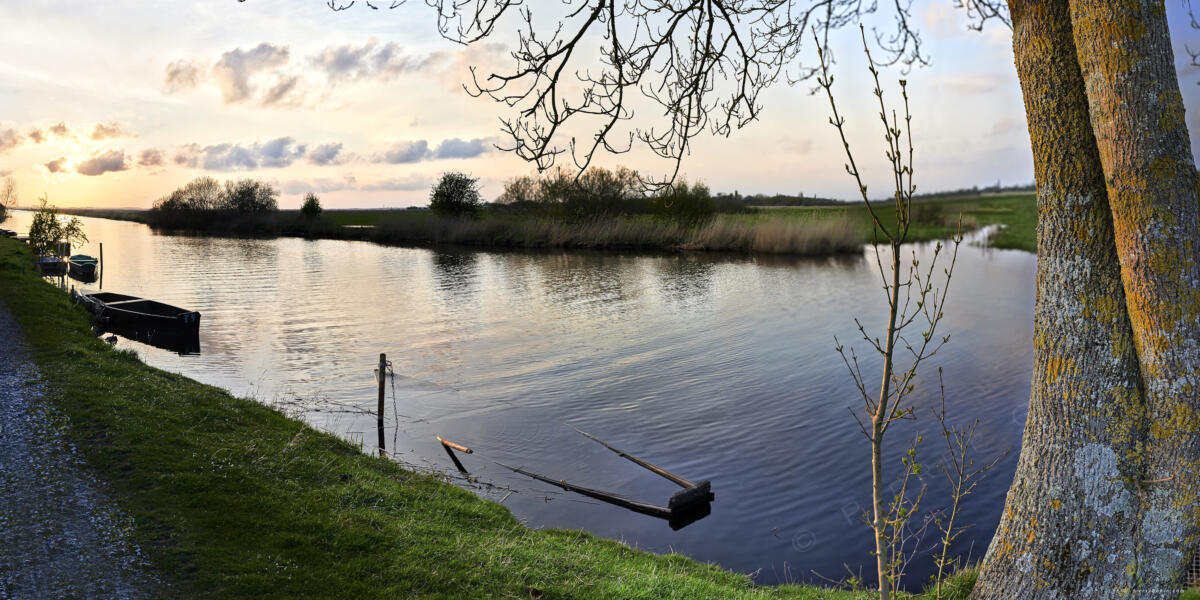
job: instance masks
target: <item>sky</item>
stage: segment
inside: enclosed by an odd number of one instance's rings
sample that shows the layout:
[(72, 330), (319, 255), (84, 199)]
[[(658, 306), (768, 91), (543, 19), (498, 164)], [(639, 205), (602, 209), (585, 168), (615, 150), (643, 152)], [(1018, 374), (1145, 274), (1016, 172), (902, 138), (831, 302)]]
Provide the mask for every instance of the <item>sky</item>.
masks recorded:
[[(319, 0), (207, 0), (200, 2), (141, 0), (41, 0), (6, 5), (0, 59), (0, 174), (15, 178), (22, 206), (32, 206), (43, 195), (59, 207), (145, 207), (196, 176), (263, 179), (280, 189), (280, 207), (297, 208), (306, 192), (316, 193), (327, 208), (416, 206), (427, 204), (430, 186), (443, 171), (462, 171), (479, 178), (485, 200), (499, 195), (506, 179), (534, 172), (532, 165), (494, 147), (503, 140), (499, 119), (515, 116), (512, 108), (489, 99), (472, 97), (462, 87), (473, 64), (486, 73), (503, 64), (518, 22), (504, 21), (494, 37), (464, 48), (438, 36), (435, 13), (420, 1), (392, 10), (371, 10), (361, 5), (336, 13)], [(950, 0), (916, 0), (912, 10), (931, 63), (907, 73), (888, 68), (881, 76), (890, 99), (898, 99), (896, 80), (906, 78), (912, 109), (917, 191), (1032, 182), (1032, 162), (1008, 28), (992, 22), (981, 32), (969, 30), (967, 15)], [(851, 199), (856, 193), (824, 96), (811, 94), (812, 80), (770, 88), (760, 98), (761, 118), (727, 137), (696, 137), (680, 171), (688, 180), (704, 182), (717, 192), (806, 194)], [(873, 197), (890, 193), (876, 106), (854, 27), (833, 37), (835, 86), (852, 145)], [(1178, 1), (1170, 0), (1168, 12), (1195, 154), (1200, 147), (1200, 69), (1189, 66), (1184, 45), (1200, 50), (1200, 32), (1192, 28)], [(671, 165), (639, 153), (598, 158), (603, 166), (628, 165), (652, 176), (667, 173)], [(560, 0), (531, 0), (535, 14)], [(891, 15), (882, 11), (866, 24), (885, 26)], [(800, 61), (815, 63), (812, 44), (801, 50)], [(653, 120), (649, 110), (634, 118)]]

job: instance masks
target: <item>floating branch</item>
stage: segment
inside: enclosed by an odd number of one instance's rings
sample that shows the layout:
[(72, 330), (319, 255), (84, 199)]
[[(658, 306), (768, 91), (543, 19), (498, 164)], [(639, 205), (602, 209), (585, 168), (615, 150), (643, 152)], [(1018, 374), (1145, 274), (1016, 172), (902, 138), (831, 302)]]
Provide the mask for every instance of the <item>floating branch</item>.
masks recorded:
[(638, 458), (612, 446), (596, 437), (581, 430), (574, 428), (579, 433), (590, 439), (599, 443), (620, 456), (629, 460), (685, 488), (696, 488), (696, 484), (643, 460)]
[(558, 480), (497, 462), (501, 466), (512, 471), (561, 488), (567, 491), (577, 493), (640, 513), (669, 520), (674, 516), (672, 509), (629, 499), (619, 495), (575, 485), (562, 480)]

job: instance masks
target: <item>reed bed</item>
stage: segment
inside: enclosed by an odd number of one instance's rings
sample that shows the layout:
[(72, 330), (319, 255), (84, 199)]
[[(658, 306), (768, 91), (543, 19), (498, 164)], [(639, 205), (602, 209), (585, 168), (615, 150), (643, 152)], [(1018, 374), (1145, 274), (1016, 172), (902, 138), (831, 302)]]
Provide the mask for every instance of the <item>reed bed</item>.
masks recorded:
[(812, 255), (826, 255), (859, 251), (864, 240), (860, 227), (853, 221), (843, 218), (804, 220), (748, 219), (723, 215), (696, 225), (670, 220), (645, 217), (620, 217), (575, 221), (548, 219), (489, 217), (481, 219), (447, 219), (425, 214), (415, 218), (407, 216), (381, 221), (370, 234), (372, 240), (385, 243), (448, 244), (543, 248), (672, 249)]

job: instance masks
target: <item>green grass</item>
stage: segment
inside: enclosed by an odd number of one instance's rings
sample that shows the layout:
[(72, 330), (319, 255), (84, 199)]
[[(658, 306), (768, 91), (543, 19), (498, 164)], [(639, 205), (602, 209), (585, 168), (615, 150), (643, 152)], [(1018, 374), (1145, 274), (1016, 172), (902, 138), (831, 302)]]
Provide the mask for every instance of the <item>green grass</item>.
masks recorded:
[[(970, 230), (980, 226), (995, 225), (1004, 226), (988, 241), (991, 247), (1036, 252), (1036, 231), (1037, 217), (1036, 198), (1033, 193), (1002, 194), (926, 199), (915, 199), (911, 209), (912, 220), (907, 241), (915, 242), (950, 238), (958, 229), (960, 215), (964, 230)], [(863, 241), (872, 239), (872, 220), (864, 205), (857, 204), (844, 207), (793, 207), (766, 209), (755, 215), (741, 215), (747, 219), (828, 219), (839, 217), (858, 222)], [(883, 202), (876, 205), (880, 219), (889, 229), (894, 223), (894, 205)]]
[(1193, 587), (1183, 592), (1179, 600), (1200, 600), (1200, 587)]
[(133, 521), (132, 533), (172, 588), (170, 596), (229, 598), (787, 598), (849, 600), (865, 594), (798, 586), (758, 587), (747, 577), (677, 555), (655, 555), (576, 531), (527, 529), (504, 508), (431, 476), (408, 471), (396, 463), (363, 454), (353, 446), (251, 400), (235, 398), (223, 390), (145, 365), (131, 352), (115, 350), (92, 335), (84, 310), (71, 306), (66, 295), (33, 274), (28, 248), (12, 240), (0, 240), (0, 298), (22, 325), (47, 384), (47, 398), (67, 417), (66, 431)]

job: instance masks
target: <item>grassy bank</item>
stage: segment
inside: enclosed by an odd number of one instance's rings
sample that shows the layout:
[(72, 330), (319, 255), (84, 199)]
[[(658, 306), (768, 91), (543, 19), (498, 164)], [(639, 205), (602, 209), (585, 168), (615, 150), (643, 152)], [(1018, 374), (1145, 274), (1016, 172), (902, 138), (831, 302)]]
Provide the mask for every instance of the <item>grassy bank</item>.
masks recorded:
[[(809, 255), (825, 255), (857, 251), (872, 238), (871, 219), (862, 204), (837, 207), (794, 207), (761, 209), (750, 214), (723, 214), (706, 223), (695, 226), (644, 215), (640, 216), (571, 221), (489, 210), (473, 220), (439, 218), (428, 211), (400, 210), (327, 210), (316, 220), (304, 220), (297, 211), (284, 211), (252, 221), (237, 223), (219, 222), (227, 233), (252, 233), (348, 239), (366, 239), (382, 243), (406, 245), (450, 244), (476, 246), (555, 248), (702, 250)], [(914, 204), (910, 242), (947, 238), (957, 232), (960, 215), (964, 230), (995, 224), (1004, 226), (990, 242), (994, 247), (1035, 251), (1036, 206), (1032, 193), (916, 200)], [(73, 209), (68, 213), (149, 223), (148, 211)], [(890, 205), (880, 204), (881, 218), (891, 220)]]
[(349, 444), (255, 402), (143, 364), (133, 353), (113, 349), (92, 335), (83, 309), (71, 307), (66, 295), (33, 274), (28, 249), (14, 241), (0, 239), (0, 299), (22, 324), (47, 384), (47, 396), (69, 420), (67, 432), (102, 479), (108, 482), (132, 522), (131, 532), (172, 587), (171, 597), (472, 598), (824, 598), (838, 600), (866, 597), (862, 594), (798, 586), (756, 587), (749, 578), (676, 555), (656, 556), (577, 531), (531, 530), (518, 523), (503, 506), (489, 502), (431, 476), (411, 472), (390, 461), (365, 455)]

